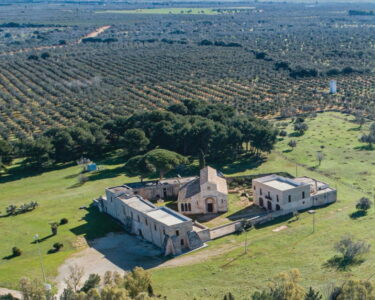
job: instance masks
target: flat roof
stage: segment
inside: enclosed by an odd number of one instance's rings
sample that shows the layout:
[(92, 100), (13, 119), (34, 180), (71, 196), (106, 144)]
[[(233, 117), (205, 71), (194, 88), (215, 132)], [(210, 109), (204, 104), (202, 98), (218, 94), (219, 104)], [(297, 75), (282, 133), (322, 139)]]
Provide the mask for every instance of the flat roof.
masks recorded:
[(180, 214), (166, 207), (158, 207), (149, 201), (144, 199), (140, 195), (124, 194), (116, 198), (121, 200), (124, 204), (130, 207), (136, 211), (141, 212), (153, 219), (168, 226), (179, 224), (185, 222), (190, 221), (191, 219)]
[(295, 188), (297, 186), (290, 184), (291, 183), (281, 181), (277, 179), (266, 182), (265, 184), (276, 189), (283, 191)]
[(179, 224), (191, 220), (179, 214), (173, 213), (168, 209), (165, 208), (165, 207), (161, 207), (156, 210), (148, 212), (147, 215), (156, 220), (168, 226)]
[(157, 208), (157, 207), (150, 202), (145, 200), (142, 198), (138, 196), (134, 196), (125, 195), (118, 197), (121, 200), (127, 205), (130, 207), (131, 207), (138, 211), (146, 213), (153, 210)]

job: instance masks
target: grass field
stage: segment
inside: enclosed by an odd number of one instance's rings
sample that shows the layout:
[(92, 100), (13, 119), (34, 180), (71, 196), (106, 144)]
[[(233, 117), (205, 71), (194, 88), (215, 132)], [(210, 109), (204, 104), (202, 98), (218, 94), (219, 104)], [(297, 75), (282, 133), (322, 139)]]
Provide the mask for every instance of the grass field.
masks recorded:
[[(349, 216), (354, 210), (355, 202), (363, 195), (371, 196), (374, 175), (371, 171), (375, 157), (375, 151), (368, 151), (357, 139), (361, 133), (357, 125), (351, 122), (351, 118), (338, 113), (319, 114), (315, 119), (308, 119), (309, 130), (302, 137), (287, 137), (278, 143), (276, 149), (263, 164), (256, 166), (249, 162), (220, 167), (227, 175), (254, 174), (283, 171), (295, 174), (297, 162), (299, 176), (306, 175), (325, 181), (338, 189), (338, 202), (328, 207), (317, 210), (316, 218), (316, 231), (312, 234), (312, 216), (306, 213), (302, 214), (299, 221), (290, 223), (285, 219), (248, 233), (249, 251), (244, 255), (245, 235), (232, 235), (210, 242), (207, 248), (200, 250), (202, 254), (207, 253), (207, 259), (195, 264), (163, 269), (156, 269), (152, 271), (155, 290), (171, 299), (221, 299), (226, 291), (232, 291), (237, 299), (242, 299), (255, 289), (264, 287), (267, 280), (279, 272), (293, 268), (300, 269), (305, 287), (310, 285), (319, 288), (324, 292), (328, 290), (330, 285), (352, 277), (366, 279), (374, 274), (375, 258), (375, 248), (368, 254), (364, 263), (345, 272), (323, 267), (324, 263), (335, 254), (332, 248), (334, 243), (344, 234), (350, 233), (373, 244), (375, 240), (372, 230), (375, 215), (374, 208), (364, 217), (352, 220)], [(0, 286), (14, 287), (20, 275), (41, 276), (36, 246), (31, 243), (36, 232), (42, 237), (50, 235), (49, 222), (56, 221), (63, 217), (69, 218), (69, 224), (62, 226), (57, 236), (40, 243), (48, 276), (52, 279), (63, 260), (76, 251), (82, 236), (96, 237), (116, 228), (108, 218), (91, 213), (83, 220), (87, 212), (77, 208), (82, 205), (88, 205), (94, 198), (103, 193), (105, 187), (129, 181), (122, 173), (120, 161), (108, 161), (101, 163), (107, 168), (99, 174), (93, 175), (90, 181), (81, 186), (76, 183), (79, 170), (77, 166), (68, 167), (34, 176), (30, 176), (7, 182), (7, 178), (1, 179), (0, 208), (2, 212), (8, 204), (38, 201), (41, 205), (35, 211), (22, 215), (0, 219), (1, 237), (0, 257), (9, 255), (11, 247), (18, 246), (25, 252), (21, 257), (0, 261)], [(61, 253), (47, 255), (46, 253), (55, 241), (62, 241), (65, 247)], [(326, 157), (318, 168), (314, 155), (317, 150), (322, 150)], [(290, 153), (287, 144), (290, 139), (297, 139), (297, 147)], [(221, 254), (213, 257), (208, 256), (212, 249), (222, 249)], [(281, 225), (287, 225), (288, 229), (276, 233), (271, 230)], [(293, 134), (290, 124), (287, 128), (289, 134)], [(365, 132), (368, 123), (362, 127)]]
[(254, 7), (224, 7), (219, 9), (217, 8), (180, 8), (153, 8), (145, 9), (123, 10), (104, 10), (96, 11), (96, 13), (117, 14), (191, 14), (189, 15), (199, 14), (214, 15), (221, 14), (232, 13), (237, 11), (250, 10), (254, 9)]

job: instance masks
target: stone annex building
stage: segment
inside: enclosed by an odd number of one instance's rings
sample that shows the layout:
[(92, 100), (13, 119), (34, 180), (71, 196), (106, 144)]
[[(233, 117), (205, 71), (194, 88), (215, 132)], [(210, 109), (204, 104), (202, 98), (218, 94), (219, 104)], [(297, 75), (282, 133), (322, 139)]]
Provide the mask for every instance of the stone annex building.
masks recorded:
[(228, 211), (227, 198), (228, 194), (226, 180), (221, 174), (211, 167), (206, 167), (200, 171), (200, 177), (175, 178), (158, 181), (137, 182), (105, 189), (106, 195), (94, 201), (101, 212), (107, 213), (121, 222), (127, 231), (139, 236), (159, 247), (165, 255), (177, 255), (185, 251), (200, 247), (210, 238), (207, 230), (194, 223), (191, 219), (167, 207), (158, 207), (148, 200), (155, 200), (173, 198), (178, 198), (178, 205), (179, 211), (185, 214), (214, 213)]
[(255, 204), (270, 211), (281, 211), (289, 212), (307, 209), (311, 207), (327, 205), (336, 201), (337, 193), (335, 189), (330, 188), (328, 184), (322, 182), (308, 177), (300, 177), (292, 179), (276, 175), (271, 175), (255, 179), (252, 182), (253, 194), (253, 200)]

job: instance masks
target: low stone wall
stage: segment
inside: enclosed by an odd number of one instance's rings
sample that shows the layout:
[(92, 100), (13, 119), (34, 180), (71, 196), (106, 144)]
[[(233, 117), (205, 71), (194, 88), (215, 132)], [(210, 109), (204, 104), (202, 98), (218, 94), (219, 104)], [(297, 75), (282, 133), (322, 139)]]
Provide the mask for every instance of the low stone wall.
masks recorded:
[(215, 239), (234, 233), (240, 230), (241, 227), (242, 229), (242, 220), (238, 220), (240, 221), (237, 221), (226, 224), (216, 227), (210, 229), (210, 237), (211, 239)]

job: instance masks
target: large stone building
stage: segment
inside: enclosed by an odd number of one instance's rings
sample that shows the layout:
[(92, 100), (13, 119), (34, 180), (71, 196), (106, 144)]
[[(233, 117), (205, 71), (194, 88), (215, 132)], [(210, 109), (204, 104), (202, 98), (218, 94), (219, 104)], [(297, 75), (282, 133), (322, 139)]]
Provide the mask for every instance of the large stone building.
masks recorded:
[(276, 211), (283, 210), (287, 212), (307, 209), (311, 207), (320, 206), (332, 203), (336, 201), (337, 195), (336, 190), (329, 187), (329, 185), (311, 178), (305, 177), (301, 177), (292, 179), (283, 177), (278, 175), (271, 175), (255, 179), (252, 181), (253, 191), (253, 199), (254, 203), (270, 211)]
[(131, 183), (106, 189), (106, 197), (101, 197), (95, 201), (100, 211), (108, 214), (120, 221), (127, 231), (139, 236), (161, 248), (165, 255), (171, 254), (175, 255), (202, 246), (203, 242), (208, 240), (206, 229), (196, 224), (189, 218), (177, 212), (166, 207), (159, 207), (147, 200), (155, 200), (173, 198), (178, 198), (178, 209), (184, 214), (199, 214), (223, 212), (227, 211), (227, 186), (225, 178), (213, 168), (207, 167), (200, 171), (200, 177), (175, 178), (157, 181), (150, 181)]
[(106, 190), (106, 196), (95, 200), (100, 211), (108, 214), (120, 221), (127, 231), (139, 236), (159, 247), (164, 255), (177, 255), (185, 251), (197, 248), (203, 244), (198, 234), (193, 229), (193, 221), (189, 218), (178, 213), (166, 207), (158, 207), (153, 204), (139, 195), (136, 195), (132, 189), (125, 185), (108, 188)]
[(226, 212), (228, 209), (228, 192), (226, 180), (222, 174), (215, 169), (208, 166), (200, 170), (200, 176), (182, 186), (178, 195), (178, 211), (186, 215), (193, 214), (202, 214)]

